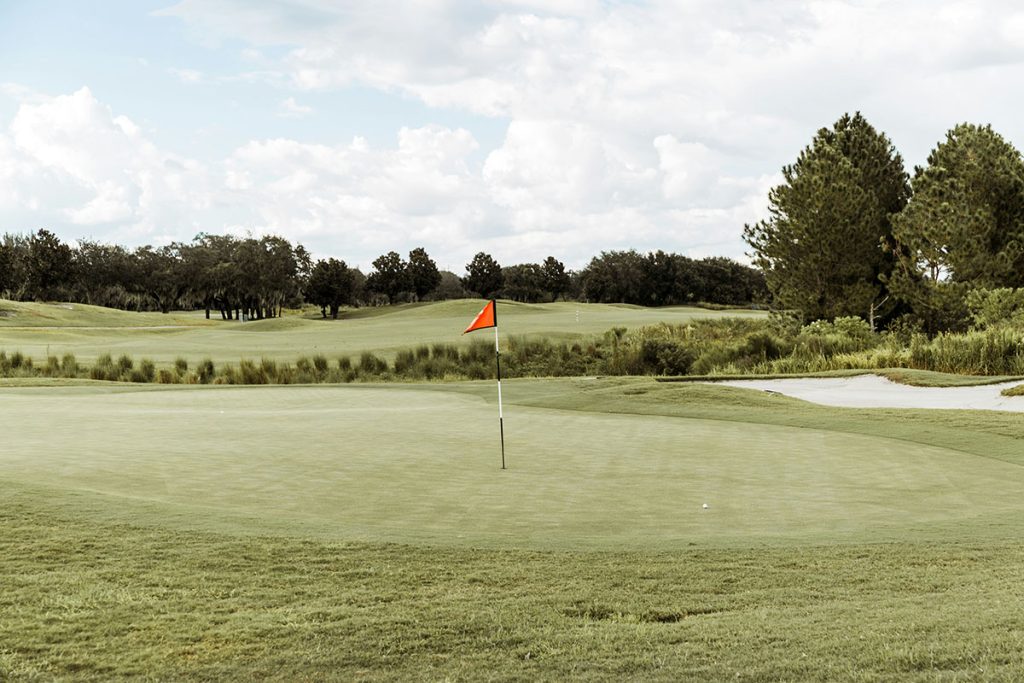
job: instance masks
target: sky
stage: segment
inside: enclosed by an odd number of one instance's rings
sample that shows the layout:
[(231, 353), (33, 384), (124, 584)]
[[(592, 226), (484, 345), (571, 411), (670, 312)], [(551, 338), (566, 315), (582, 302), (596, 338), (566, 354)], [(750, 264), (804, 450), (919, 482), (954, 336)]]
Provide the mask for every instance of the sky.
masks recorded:
[(424, 246), (442, 268), (461, 273), (475, 252), (486, 251), (504, 265), (555, 257), (576, 269), (604, 249), (667, 250), (698, 257), (721, 255), (746, 260), (742, 226), (766, 217), (768, 192), (819, 129), (856, 110), (889, 136), (911, 171), (957, 122), (989, 124), (1019, 148), (1023, 145), (1024, 9), (1004, 1), (869, 0), (460, 0), (180, 0), (0, 0), (0, 233), (50, 229), (67, 242), (84, 238), (133, 246), (191, 240), (197, 233), (278, 234), (303, 244), (318, 258), (335, 257), (366, 269), (379, 254)]

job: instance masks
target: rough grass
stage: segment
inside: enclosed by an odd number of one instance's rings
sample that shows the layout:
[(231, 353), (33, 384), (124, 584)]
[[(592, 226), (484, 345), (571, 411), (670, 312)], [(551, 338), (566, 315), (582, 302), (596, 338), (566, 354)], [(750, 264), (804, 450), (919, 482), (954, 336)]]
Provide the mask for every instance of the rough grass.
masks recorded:
[(1005, 396), (1024, 396), (1024, 384), (1019, 384), (1012, 387), (1009, 387), (1001, 391), (1001, 394)]
[(1014, 680), (1024, 668), (1019, 586), (1024, 579), (1024, 550), (1017, 540), (730, 549), (694, 547), (672, 552), (533, 552), (340, 543), (270, 537), (250, 537), (96, 522), (51, 509), (35, 491), (9, 489), (0, 512), (0, 680), (90, 680), (122, 679), (199, 680), (745, 680)]

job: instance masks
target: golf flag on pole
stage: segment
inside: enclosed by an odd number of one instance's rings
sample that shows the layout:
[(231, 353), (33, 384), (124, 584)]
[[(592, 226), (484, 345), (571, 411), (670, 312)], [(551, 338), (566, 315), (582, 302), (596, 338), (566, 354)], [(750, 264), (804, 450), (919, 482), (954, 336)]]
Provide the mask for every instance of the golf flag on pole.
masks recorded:
[(498, 333), (496, 309), (496, 300), (492, 299), (480, 312), (462, 334), (464, 334), (480, 329), (493, 327), (495, 331), (495, 342), (499, 419), (499, 425), (501, 445), (502, 469), (506, 469), (503, 430), (503, 418), (500, 365), (500, 351)]
[(479, 329), (483, 329), (497, 326), (496, 319), (496, 304), (495, 300), (491, 300), (480, 312), (466, 329), (463, 334)]

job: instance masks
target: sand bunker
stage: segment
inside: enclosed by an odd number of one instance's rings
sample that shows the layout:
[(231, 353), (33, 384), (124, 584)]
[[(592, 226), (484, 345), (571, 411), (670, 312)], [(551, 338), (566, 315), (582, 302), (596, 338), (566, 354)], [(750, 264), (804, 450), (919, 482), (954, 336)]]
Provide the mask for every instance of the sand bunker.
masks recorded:
[(1024, 412), (1024, 397), (1006, 397), (999, 394), (1004, 388), (1022, 383), (1017, 381), (982, 386), (960, 387), (918, 387), (900, 384), (875, 375), (863, 375), (846, 378), (813, 378), (762, 380), (732, 380), (715, 382), (722, 385), (775, 392), (814, 403), (839, 407), (884, 408), (963, 409)]

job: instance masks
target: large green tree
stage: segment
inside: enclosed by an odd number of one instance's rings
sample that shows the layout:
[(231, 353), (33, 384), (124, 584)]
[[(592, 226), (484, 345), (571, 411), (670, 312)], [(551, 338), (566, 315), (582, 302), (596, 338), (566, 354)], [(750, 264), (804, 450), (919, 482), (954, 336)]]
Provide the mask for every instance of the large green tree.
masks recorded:
[(860, 113), (842, 116), (832, 127), (819, 130), (809, 146), (802, 151), (794, 164), (782, 168), (784, 182), (769, 192), (769, 219), (744, 227), (744, 239), (752, 247), (755, 264), (765, 271), (767, 285), (779, 307), (797, 311), (806, 321), (852, 315), (872, 317), (889, 296), (884, 280), (891, 274), (895, 262), (891, 216), (904, 208), (911, 192), (902, 159), (886, 136), (873, 128)]
[(332, 258), (318, 261), (313, 267), (306, 285), (306, 299), (321, 307), (322, 316), (326, 319), (328, 309), (332, 318), (337, 320), (340, 306), (351, 303), (353, 299), (355, 283), (355, 273), (346, 266), (345, 262)]
[(48, 230), (40, 229), (28, 239), (27, 268), (28, 290), (31, 296), (38, 300), (51, 300), (65, 297), (73, 280), (74, 274), (74, 261), (71, 248)]
[(467, 274), (462, 283), (466, 289), (484, 298), (490, 298), (496, 295), (503, 286), (504, 280), (502, 269), (492, 256), (483, 252), (478, 252), (466, 267)]
[(548, 256), (541, 265), (541, 269), (543, 281), (543, 287), (550, 293), (552, 300), (556, 300), (568, 291), (570, 284), (570, 275), (566, 272), (564, 264), (553, 256)]
[(401, 294), (410, 292), (408, 265), (397, 252), (391, 251), (373, 260), (374, 271), (368, 276), (366, 285), (369, 290), (375, 293), (385, 295), (390, 303), (398, 303)]
[(952, 129), (930, 154), (926, 166), (916, 168), (912, 183), (913, 197), (901, 214), (895, 217), (893, 231), (898, 246), (899, 266), (893, 274), (891, 286), (895, 294), (909, 303), (922, 325), (930, 332), (965, 327), (970, 321), (963, 295), (975, 288), (1024, 288), (1024, 162), (1019, 151), (988, 126), (961, 124)]
[(435, 263), (429, 256), (423, 247), (419, 247), (410, 251), (407, 267), (407, 272), (409, 284), (417, 299), (421, 300), (435, 290), (441, 284), (441, 275)]

